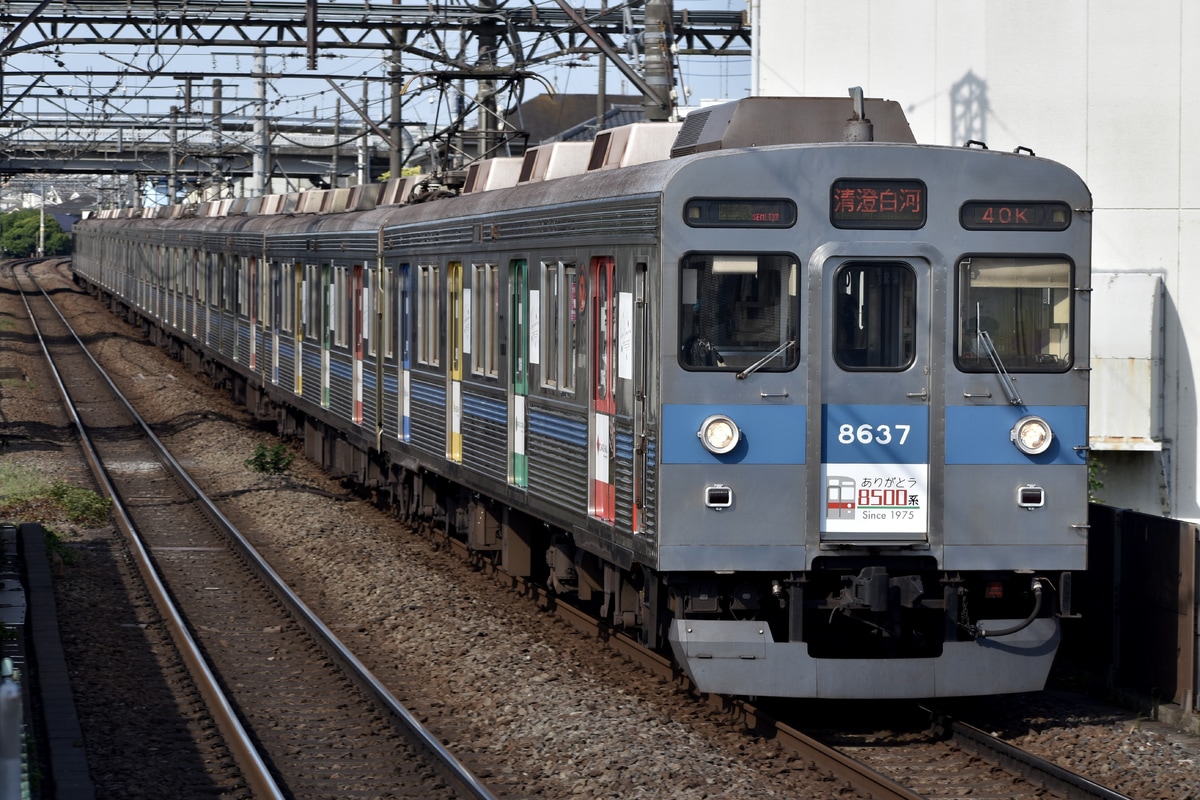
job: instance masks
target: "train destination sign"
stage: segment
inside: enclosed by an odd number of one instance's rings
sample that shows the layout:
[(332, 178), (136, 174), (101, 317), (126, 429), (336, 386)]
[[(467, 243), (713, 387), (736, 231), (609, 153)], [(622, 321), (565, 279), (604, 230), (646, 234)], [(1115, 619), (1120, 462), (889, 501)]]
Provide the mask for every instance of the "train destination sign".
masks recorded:
[(972, 201), (963, 204), (960, 211), (961, 227), (970, 230), (1008, 229), (1017, 230), (1062, 231), (1069, 227), (1071, 220), (1071, 210), (1068, 204), (1061, 202), (1028, 202)]
[(835, 227), (845, 229), (919, 229), (925, 225), (927, 189), (923, 182), (916, 180), (841, 179), (834, 182), (831, 188), (830, 219)]
[(700, 198), (689, 200), (685, 207), (684, 221), (691, 227), (739, 227), (788, 228), (795, 224), (797, 213), (795, 204), (789, 199)]

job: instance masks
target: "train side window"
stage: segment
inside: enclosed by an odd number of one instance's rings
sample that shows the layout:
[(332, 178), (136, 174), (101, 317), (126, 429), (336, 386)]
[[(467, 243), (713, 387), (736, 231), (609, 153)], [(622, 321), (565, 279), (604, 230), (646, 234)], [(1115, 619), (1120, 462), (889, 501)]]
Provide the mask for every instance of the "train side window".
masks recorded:
[(741, 371), (753, 365), (760, 371), (787, 371), (795, 368), (799, 361), (798, 337), (800, 309), (798, 290), (798, 266), (796, 257), (789, 255), (741, 254), (692, 254), (682, 261), (680, 270), (679, 355), (681, 366), (690, 370)]
[(841, 368), (848, 370), (901, 371), (911, 366), (915, 357), (917, 312), (916, 305), (916, 277), (909, 265), (898, 263), (850, 263), (840, 267), (835, 276), (833, 308), (835, 360)]
[(995, 372), (997, 360), (1006, 372), (1059, 372), (1068, 370), (1072, 364), (1071, 264), (1066, 259), (1049, 257), (965, 257), (958, 264), (959, 308), (955, 356), (957, 367), (964, 372)]
[(560, 322), (559, 313), (562, 288), (560, 262), (541, 262), (541, 298), (542, 302), (541, 317), (542, 321), (541, 328), (542, 339), (541, 346), (541, 364), (542, 386), (556, 388), (559, 383), (561, 366), (559, 358), (560, 332)]

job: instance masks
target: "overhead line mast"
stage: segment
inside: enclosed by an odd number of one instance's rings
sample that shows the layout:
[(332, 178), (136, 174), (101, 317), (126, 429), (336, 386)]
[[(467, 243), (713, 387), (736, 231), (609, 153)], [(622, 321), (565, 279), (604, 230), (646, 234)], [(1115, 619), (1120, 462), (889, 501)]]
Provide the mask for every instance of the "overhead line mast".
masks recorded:
[[(66, 114), (81, 101), (96, 104), (99, 122), (122, 98), (90, 85), (93, 78), (145, 78), (146, 85), (137, 98), (146, 102), (147, 127), (164, 127), (171, 116), (166, 100), (171, 88), (154, 91), (157, 82), (197, 80), (197, 72), (173, 69), (160, 53), (176, 47), (183, 51), (247, 50), (256, 54), (253, 73), (211, 70), (204, 77), (252, 78), (258, 90), (267, 76), (274, 80), (326, 77), (330, 57), (350, 53), (388, 53), (385, 76), (330, 77), (344, 83), (385, 81), (388, 87), (387, 118), (382, 124), (392, 173), (399, 173), (417, 147), (468, 158), (500, 154), (518, 132), (507, 122), (522, 100), (527, 79), (546, 81), (535, 70), (567, 55), (603, 54), (645, 95), (646, 114), (651, 119), (670, 119), (674, 112), (674, 60), (676, 53), (749, 56), (750, 32), (745, 12), (674, 12), (671, 0), (651, 0), (576, 10), (565, 0), (553, 5), (492, 0), (355, 4), (313, 1), (255, 2), (252, 18), (245, 3), (216, 0), (125, 0), (116, 11), (111, 4), (70, 5), (10, 0), (0, 7), (0, 30), (9, 30), (0, 47), (0, 65), (26, 54), (54, 53), (55, 68), (5, 69), (10, 85), (26, 76), (25, 84), (7, 97), (0, 77), (0, 108), (12, 107), (0, 125), (26, 131), (39, 125), (41, 112), (24, 113), (30, 104), (58, 104)], [(123, 71), (91, 71), (63, 63), (73, 48), (94, 51), (99, 41), (111, 48), (152, 46), (155, 51)], [(430, 90), (440, 93), (439, 108), (464, 103), (451, 111), (451, 121), (414, 142), (404, 131), (422, 122), (413, 101)], [(26, 168), (19, 132), (0, 144), (0, 172), (18, 173)], [(306, 72), (265, 71), (265, 53), (305, 56)], [(68, 75), (85, 80), (84, 95), (71, 97), (53, 78)], [(627, 63), (617, 42), (629, 45), (635, 39), (642, 58), (640, 69)], [(39, 167), (47, 167), (46, 142), (34, 142), (41, 154)], [(265, 97), (254, 98), (255, 116), (264, 113)], [(365, 103), (360, 113), (368, 127), (375, 124)], [(160, 112), (151, 114), (151, 102), (164, 104)], [(449, 44), (451, 34), (463, 37), (457, 46)], [(239, 92), (227, 83), (227, 98)]]

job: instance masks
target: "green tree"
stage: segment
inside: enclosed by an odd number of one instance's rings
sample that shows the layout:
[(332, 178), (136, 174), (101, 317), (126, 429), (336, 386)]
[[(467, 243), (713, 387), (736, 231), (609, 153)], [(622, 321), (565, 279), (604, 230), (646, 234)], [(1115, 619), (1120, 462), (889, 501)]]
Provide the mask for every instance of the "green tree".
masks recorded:
[[(24, 257), (36, 254), (41, 223), (41, 212), (37, 209), (22, 209), (0, 215), (0, 254), (6, 257)], [(71, 252), (71, 239), (52, 216), (47, 214), (45, 218), (44, 242), (46, 255), (61, 255)]]

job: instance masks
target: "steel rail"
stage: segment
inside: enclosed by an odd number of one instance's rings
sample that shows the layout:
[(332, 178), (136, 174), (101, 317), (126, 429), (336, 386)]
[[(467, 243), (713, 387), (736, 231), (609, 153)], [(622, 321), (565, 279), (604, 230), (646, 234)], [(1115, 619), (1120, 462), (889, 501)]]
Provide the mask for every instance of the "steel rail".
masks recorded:
[[(227, 536), (272, 592), (306, 630), (323, 644), (329, 656), (339, 663), (361, 688), (419, 740), (422, 745), (445, 767), (447, 775), (461, 792), (478, 800), (495, 800), (490, 791), (403, 706), (291, 589), (248, 541), (211, 501), (182, 466), (173, 457), (128, 400), (118, 389), (46, 293), (47, 299), (83, 351), (155, 448), (167, 469), (180, 483), (214, 525)], [(107, 494), (114, 499), (114, 508), (119, 506), (106, 475), (103, 479)], [(154, 570), (139, 543), (139, 566), (144, 556), (148, 570)], [(71, 415), (74, 423), (82, 433), (82, 427), (72, 409)], [(283, 794), (258, 794), (256, 789), (256, 797), (283, 797)], [(155, 574), (154, 585), (162, 586)], [(104, 470), (97, 463), (94, 469)]]
[[(86, 461), (103, 494), (112, 501), (114, 517), (127, 542), (145, 584), (207, 706), (256, 798), (278, 798), (282, 800), (285, 796), (275, 781), (231, 705), (159, 577), (137, 532), (121, 503), (89, 435), (78, 416), (74, 402), (67, 390), (24, 291), (21, 287), (14, 268), (14, 279), (55, 383), (61, 396), (71, 424), (76, 430)], [(26, 267), (26, 273), (66, 325), (65, 320), (45, 291), (37, 283)], [(84, 352), (89, 352), (68, 323), (67, 328)], [(118, 391), (101, 369), (101, 374), (113, 390)], [(123, 396), (117, 391), (117, 395), (129, 407)]]
[(1020, 773), (1028, 779), (1056, 792), (1060, 792), (1072, 800), (1133, 800), (1127, 796), (1103, 786), (1058, 765), (1022, 750), (969, 724), (954, 719), (942, 712), (927, 708), (936, 725), (948, 731), (959, 746), (973, 751)]
[[(759, 732), (781, 744), (874, 800), (926, 800), (888, 777), (787, 725), (779, 722), (746, 700), (726, 695), (706, 694), (699, 697), (710, 708), (726, 715), (747, 729)], [(656, 676), (672, 682), (682, 691), (695, 695), (695, 689), (680, 668), (670, 660), (644, 647), (636, 640), (580, 609), (559, 600), (544, 587), (504, 572), (496, 563), (476, 558), (462, 541), (448, 537), (452, 549), (509, 588), (518, 591), (582, 633), (601, 639), (614, 652), (638, 664)], [(440, 533), (428, 533), (440, 537)]]

